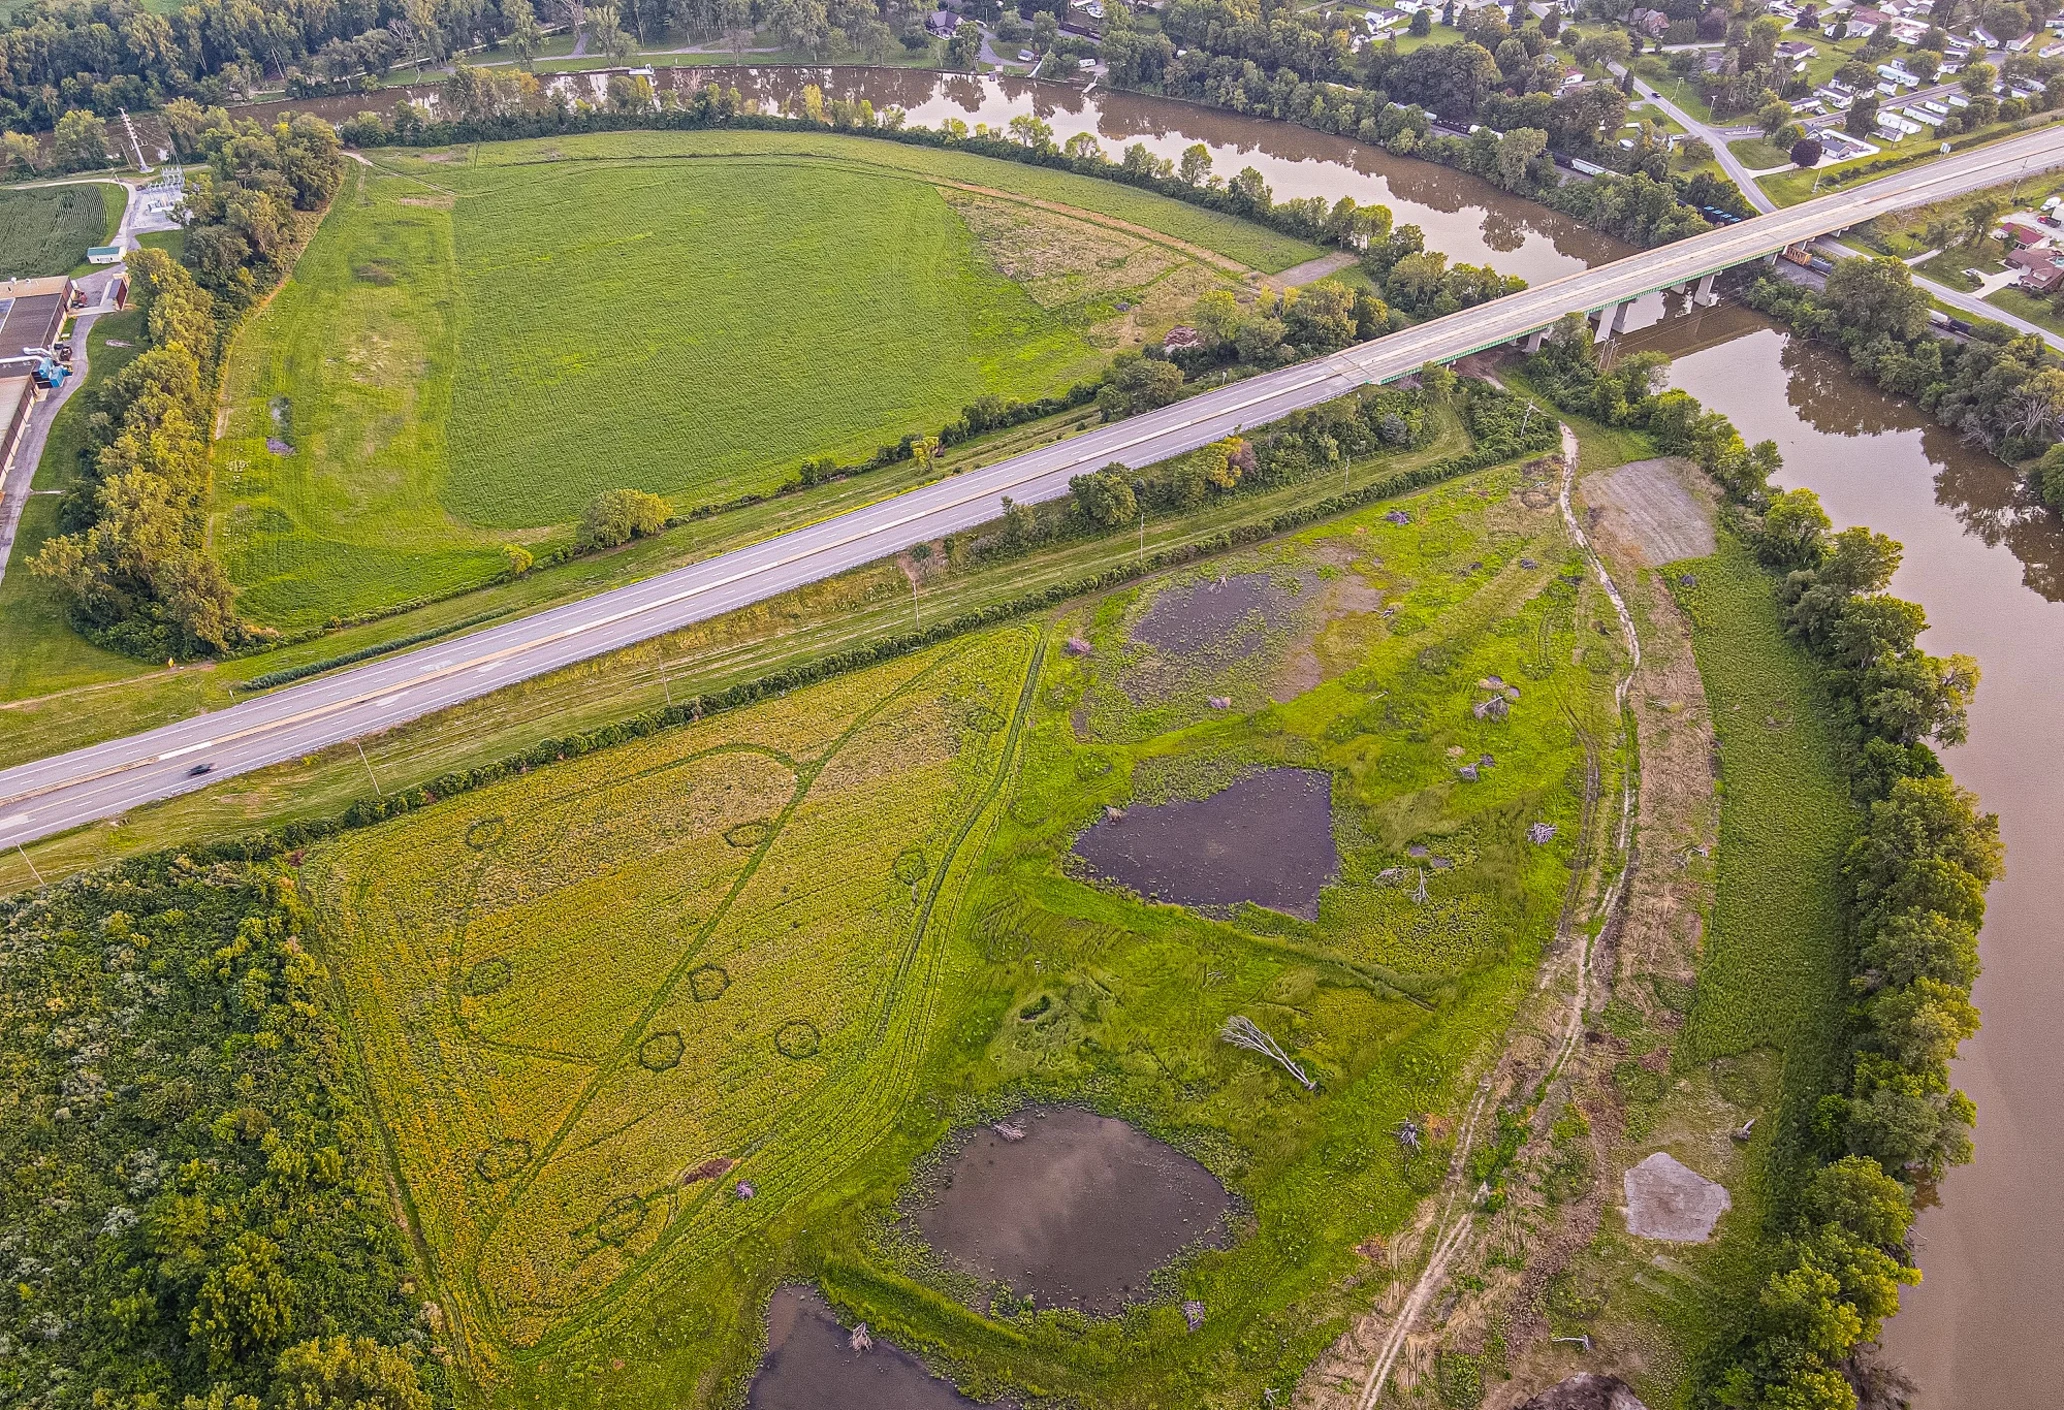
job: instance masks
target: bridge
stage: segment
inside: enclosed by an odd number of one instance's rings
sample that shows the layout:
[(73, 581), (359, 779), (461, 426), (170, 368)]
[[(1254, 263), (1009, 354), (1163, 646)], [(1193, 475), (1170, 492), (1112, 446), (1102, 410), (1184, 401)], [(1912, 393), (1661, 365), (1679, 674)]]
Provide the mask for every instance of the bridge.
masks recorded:
[(998, 517), (1004, 496), (1029, 503), (1065, 495), (1070, 477), (1115, 462), (1142, 467), (1436, 362), (1538, 337), (1567, 313), (1597, 314), (1600, 336), (1611, 336), (1635, 299), (1658, 290), (1689, 287), (1710, 300), (1713, 276), (1898, 209), (1942, 200), (2064, 163), (2064, 132), (2046, 128), (1571, 275), (1323, 357), (1281, 368), (685, 567), (505, 624), (342, 670), (210, 713), (0, 772), (0, 846), (14, 846), (405, 723), (524, 680), (663, 634)]

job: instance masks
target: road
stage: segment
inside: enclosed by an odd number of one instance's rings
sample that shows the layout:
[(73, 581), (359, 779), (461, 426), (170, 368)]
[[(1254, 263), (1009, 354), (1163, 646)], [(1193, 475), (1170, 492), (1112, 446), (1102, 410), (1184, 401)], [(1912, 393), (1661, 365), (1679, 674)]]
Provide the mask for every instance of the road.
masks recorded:
[[(120, 262), (79, 279), (78, 286), (94, 295), (94, 305), (76, 316), (70, 337), (74, 348), (72, 374), (54, 395), (47, 395), (34, 405), (13, 459), (0, 469), (0, 579), (4, 576), (12, 556), (21, 517), (49, 433), (59, 410), (84, 384), (88, 370), (87, 335), (98, 316), (113, 309), (104, 303), (124, 266)], [(126, 251), (137, 247), (131, 225), (138, 204), (135, 186), (124, 184), (128, 195), (114, 242)]]
[[(1685, 127), (1688, 133), (1705, 139), (1714, 151), (1714, 157), (1758, 212), (1770, 213), (1779, 207), (1757, 183), (1753, 174), (1727, 146), (1730, 131), (1701, 122), (1670, 101), (1637, 75), (1634, 82), (1635, 92)], [(2064, 337), (1974, 296), (1914, 272), (1913, 281), (1941, 303), (1974, 316), (2003, 324), (2021, 333), (2039, 336), (2054, 350), (2064, 354)], [(1896, 101), (1901, 106), (1942, 94), (1958, 91), (1955, 85), (1947, 84), (1923, 89)], [(1821, 250), (1832, 258), (1857, 257), (1866, 253), (1832, 240), (1820, 241)], [(1814, 131), (1840, 123), (1843, 115), (1837, 114), (1807, 124)], [(1998, 179), (2011, 179), (2017, 172), (2005, 171)]]
[(0, 772), (0, 847), (32, 840), (395, 726), (533, 677), (723, 613), (998, 517), (1003, 496), (1030, 503), (1065, 495), (1070, 476), (1114, 462), (1147, 465), (1375, 383), (1393, 381), (1432, 359), (1445, 361), (1515, 340), (1569, 312), (1595, 310), (1751, 260), (1895, 209), (1994, 184), (2029, 159), (2064, 166), (2064, 144), (2045, 133), (1990, 146), (1570, 276), (1331, 355), (1266, 373), (710, 559), (526, 618), (295, 685), (220, 711)]

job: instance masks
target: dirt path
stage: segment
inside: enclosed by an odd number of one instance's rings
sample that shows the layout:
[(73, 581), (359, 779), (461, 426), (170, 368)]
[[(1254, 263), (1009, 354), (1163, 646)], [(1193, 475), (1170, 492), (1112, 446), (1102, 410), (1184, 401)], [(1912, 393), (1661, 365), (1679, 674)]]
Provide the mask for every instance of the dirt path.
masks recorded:
[[(1468, 1158), (1497, 1082), (1495, 1072), (1479, 1084), (1462, 1123), (1437, 1212), (1429, 1222), (1426, 1262), (1385, 1328), (1361, 1380), (1355, 1410), (1375, 1410), (1421, 1317), (1447, 1280), (1448, 1270), (1471, 1243), (1482, 1189), (1470, 1190), (1467, 1183)], [(1611, 917), (1621, 902), (1631, 870), (1631, 835), (1637, 800), (1636, 769), (1623, 769), (1621, 815), (1615, 838), (1619, 866), (1599, 899), (1579, 921), (1580, 888), (1574, 887), (1558, 927), (1558, 938), (1536, 988), (1544, 996), (1569, 983), (1570, 1000), (1551, 1059), (1536, 1081), (1541, 1091), (1561, 1072), (1581, 1041), (1593, 994), (1592, 950), (1606, 928), (1589, 923)], [(1615, 610), (1629, 658), (1615, 685), (1615, 703), (1623, 718), (1634, 674), (1641, 667), (1641, 643), (1619, 588), (1578, 521), (1570, 499), (1580, 453), (1575, 435), (1566, 425), (1561, 428), (1563, 465), (1558, 500), (1565, 526)]]
[(1350, 252), (1338, 251), (1309, 260), (1268, 277), (1267, 282), (1276, 288), (1287, 289), (1312, 283), (1355, 264), (1358, 257)]

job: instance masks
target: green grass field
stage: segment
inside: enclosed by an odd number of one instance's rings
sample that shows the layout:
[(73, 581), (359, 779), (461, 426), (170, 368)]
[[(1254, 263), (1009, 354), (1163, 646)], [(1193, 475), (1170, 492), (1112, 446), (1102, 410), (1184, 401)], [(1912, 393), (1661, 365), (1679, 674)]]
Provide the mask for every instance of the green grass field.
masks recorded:
[[(1263, 228), (1110, 183), (949, 152), (827, 135), (633, 133), (422, 154), (381, 153), (377, 170), (355, 169), (291, 280), (239, 338), (228, 374), (229, 427), (216, 452), (215, 540), (250, 618), (301, 629), (480, 586), (501, 572), (503, 542), (556, 544), (593, 494), (626, 485), (662, 494), (680, 510), (776, 488), (808, 457), (855, 460), (908, 432), (934, 430), (979, 395), (1037, 398), (1097, 372), (1108, 349), (1146, 332), (1120, 307), (1197, 291), (1243, 267), (1279, 269), (1316, 251)], [(996, 222), (974, 224), (947, 183), (975, 186), (1051, 228), (1086, 274), (1104, 269), (1114, 240), (1146, 253), (1135, 281), (1056, 301), (1053, 259), (1028, 270)]]
[[(1553, 934), (1580, 841), (1587, 740), (1611, 733), (1610, 679), (1577, 650), (1601, 604), (1562, 577), (1572, 563), (1553, 505), (1525, 506), (1507, 469), (1414, 495), (1406, 525), (1374, 510), (657, 737), (555, 766), (314, 848), (302, 870), (397, 1169), (464, 1367), (494, 1404), (641, 1405), (734, 1398), (758, 1355), (758, 1297), (781, 1278), (814, 1277), (854, 1316), (955, 1366), (971, 1381), (1099, 1403), (1247, 1404), (1288, 1385), (1386, 1275), (1353, 1247), (1399, 1229), (1444, 1165), (1440, 1149), (1412, 1158), (1387, 1135), (1405, 1116), (1456, 1110)], [(1212, 1310), (1196, 1335), (1164, 1304), (1087, 1331), (1071, 1313), (998, 1310), (881, 1225), (877, 1214), (945, 1131), (1032, 1097), (1086, 1101), (1179, 1142), (1234, 1187), (1256, 1224), (1233, 1248), (1187, 1264), (1179, 1286)], [(1285, 763), (1328, 773), (1341, 873), (1311, 922), (1246, 906), (1218, 919), (1086, 883), (1063, 862), (1076, 833), (1107, 806), (1208, 795), (1244, 771)], [(1133, 629), (1166, 598), (1241, 572), (1265, 575), (1291, 605), (1243, 651), (1176, 660), (1141, 649)], [(1320, 1080), (1316, 1097), (1216, 1036), (1234, 1012), (1274, 1029)], [(1507, 721), (1473, 716), (1491, 673), (1525, 686)], [(1455, 861), (1412, 896), (1412, 846)], [(1456, 759), (1498, 756), (1479, 784), (1458, 782)], [(1536, 820), (1561, 828), (1548, 846), (1524, 839)], [(1078, 634), (1094, 645), (1086, 660), (1060, 650)]]
[(85, 182), (47, 187), (0, 190), (0, 278), (35, 277), (69, 273), (84, 264), (86, 249), (106, 243), (118, 225), (124, 199), (121, 186), (111, 183)]
[[(1696, 579), (1674, 589), (1694, 628), (1694, 643), (1719, 742), (1722, 803), (1715, 908), (1699, 985), (1686, 1027), (1685, 1058), (1698, 1062), (1763, 1048), (1782, 1055), (1786, 1096), (1824, 1090), (1825, 1066), (1834, 1058), (1843, 1005), (1840, 861), (1856, 829), (1831, 703), (1808, 656), (1783, 634), (1769, 579), (1730, 535), (1713, 558), (1672, 566)], [(1788, 1124), (1808, 1117), (1795, 1103), (1784, 1114)]]

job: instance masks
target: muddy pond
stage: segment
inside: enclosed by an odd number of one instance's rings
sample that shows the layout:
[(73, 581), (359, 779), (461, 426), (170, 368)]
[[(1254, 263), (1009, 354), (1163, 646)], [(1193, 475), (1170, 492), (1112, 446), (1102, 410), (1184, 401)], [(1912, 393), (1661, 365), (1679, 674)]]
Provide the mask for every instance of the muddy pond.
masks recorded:
[(917, 1359), (893, 1344), (863, 1335), (856, 1338), (813, 1289), (789, 1286), (776, 1289), (768, 1308), (768, 1353), (749, 1387), (748, 1410), (956, 1410), (979, 1403), (960, 1395), (950, 1383), (931, 1375)]
[(1153, 900), (1223, 912), (1244, 902), (1315, 921), (1322, 889), (1339, 876), (1339, 856), (1331, 830), (1331, 775), (1321, 771), (1277, 767), (1252, 774), (1207, 797), (1110, 811), (1077, 838), (1073, 851), (1097, 875)]
[(926, 1241), (946, 1262), (1046, 1307), (1072, 1308), (1094, 1316), (1112, 1315), (1152, 1294), (1153, 1274), (1188, 1248), (1226, 1246), (1231, 1198), (1216, 1178), (1194, 1160), (1122, 1121), (1072, 1107), (1043, 1106), (1023, 1109), (996, 1125), (974, 1129), (944, 1165), (914, 1218)]

